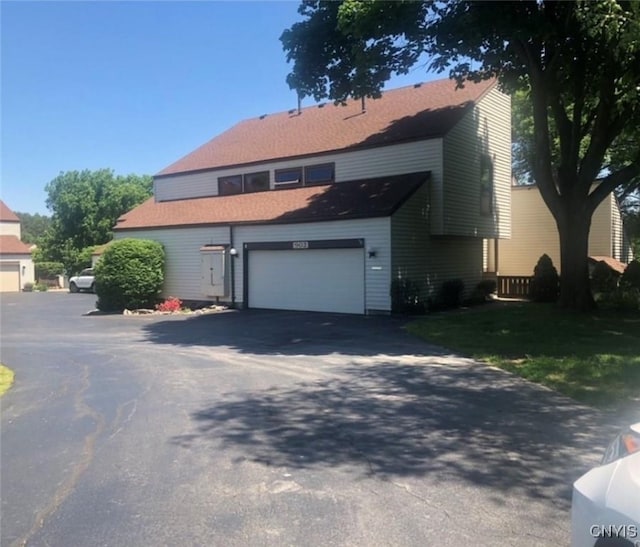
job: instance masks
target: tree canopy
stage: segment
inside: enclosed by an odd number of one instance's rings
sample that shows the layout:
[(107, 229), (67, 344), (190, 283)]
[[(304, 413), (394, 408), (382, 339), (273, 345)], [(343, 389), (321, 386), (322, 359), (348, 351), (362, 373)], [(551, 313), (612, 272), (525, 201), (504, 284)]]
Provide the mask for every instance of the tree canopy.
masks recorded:
[(42, 215), (38, 213), (34, 214), (19, 212), (14, 213), (18, 216), (21, 222), (21, 238), (23, 242), (33, 244), (38, 243), (39, 239), (43, 237), (51, 223), (51, 218), (45, 215)]
[(150, 197), (152, 192), (152, 177), (135, 175), (115, 175), (111, 169), (101, 169), (94, 171), (85, 170), (63, 172), (46, 185), (47, 207), (52, 211), (51, 226), (41, 241), (40, 255), (42, 259), (63, 262), (68, 272), (74, 272), (84, 266), (90, 253), (81, 251), (92, 246), (106, 243), (112, 239), (112, 230), (118, 217)]
[[(567, 1), (529, 0), (496, 4), (460, 1), (417, 1), (345, 0), (341, 2), (303, 1), (298, 11), (305, 18), (283, 32), (281, 39), (288, 59), (294, 65), (287, 81), (300, 95), (344, 101), (348, 97), (379, 96), (383, 85), (393, 73), (405, 73), (426, 54), (431, 69), (448, 72), (462, 86), (465, 82), (497, 77), (503, 90), (514, 94), (530, 108), (530, 128), (533, 140), (522, 156), (558, 226), (561, 248), (561, 305), (576, 309), (589, 309), (593, 306), (588, 277), (587, 252), (591, 216), (600, 202), (616, 188), (628, 194), (640, 185), (640, 149), (637, 139), (640, 111), (640, 2), (619, 0)], [(593, 188), (594, 181), (600, 176), (601, 183)]]

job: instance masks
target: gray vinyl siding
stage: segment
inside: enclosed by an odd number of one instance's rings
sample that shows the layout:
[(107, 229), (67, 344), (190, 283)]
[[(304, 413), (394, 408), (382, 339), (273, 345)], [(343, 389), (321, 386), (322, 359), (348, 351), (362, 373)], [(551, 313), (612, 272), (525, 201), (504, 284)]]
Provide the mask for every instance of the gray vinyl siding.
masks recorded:
[(483, 250), (483, 241), (479, 238), (444, 236), (429, 236), (429, 193), (426, 184), (392, 216), (391, 223), (392, 266), (392, 279), (409, 279), (420, 287), (422, 300), (436, 296), (443, 282), (454, 279), (461, 279), (464, 283), (467, 296), (482, 278)]
[[(390, 250), (390, 218), (385, 218), (337, 221), (288, 225), (240, 226), (234, 228), (234, 245), (241, 250), (245, 243), (304, 240), (303, 241), (330, 239), (364, 239), (365, 249), (370, 248), (376, 250), (376, 256), (370, 259), (365, 251), (365, 310), (389, 312), (391, 308), (389, 289), (391, 261)], [(235, 274), (237, 302), (241, 302), (243, 293), (243, 258), (236, 260)]]
[(227, 169), (222, 169), (156, 178), (154, 182), (154, 194), (157, 201), (164, 201), (218, 195), (217, 181), (219, 177), (269, 170), (270, 174), (270, 182), (273, 189), (274, 170), (286, 168), (299, 167), (324, 163), (335, 162), (335, 176), (337, 182), (425, 171), (431, 171), (434, 183), (441, 188), (442, 176), (442, 139), (432, 139), (363, 150), (330, 154), (305, 158), (295, 158)]
[[(440, 230), (436, 227), (432, 233), (489, 238), (509, 238), (511, 229), (511, 153), (510, 98), (494, 87), (447, 135), (443, 142), (444, 174), (445, 185), (443, 190), (444, 214), (443, 223)], [(493, 200), (493, 214), (483, 215), (480, 210), (480, 154), (488, 154), (493, 162), (494, 185)]]
[[(239, 251), (238, 258), (234, 259), (236, 303), (242, 307), (243, 289), (243, 244), (249, 242), (337, 239), (364, 239), (365, 249), (369, 247), (376, 250), (376, 257), (370, 259), (365, 252), (365, 309), (387, 312), (391, 310), (389, 293), (390, 273), (390, 218), (384, 218), (285, 225), (239, 226), (233, 228), (233, 245)], [(163, 297), (174, 296), (184, 300), (206, 300), (201, 291), (201, 263), (200, 248), (207, 244), (227, 245), (231, 243), (229, 227), (201, 227), (134, 231), (118, 231), (115, 238), (120, 239), (128, 237), (158, 241), (165, 247), (165, 281), (163, 291)], [(230, 297), (220, 301), (230, 301)]]
[(129, 237), (139, 239), (147, 239), (159, 242), (163, 245), (165, 252), (165, 280), (163, 290), (163, 297), (173, 296), (184, 300), (203, 300), (203, 295), (201, 291), (201, 261), (200, 250), (203, 245), (212, 244), (229, 244), (229, 227), (199, 227), (194, 228), (164, 229), (137, 231), (119, 231), (115, 233), (115, 239), (123, 239)]

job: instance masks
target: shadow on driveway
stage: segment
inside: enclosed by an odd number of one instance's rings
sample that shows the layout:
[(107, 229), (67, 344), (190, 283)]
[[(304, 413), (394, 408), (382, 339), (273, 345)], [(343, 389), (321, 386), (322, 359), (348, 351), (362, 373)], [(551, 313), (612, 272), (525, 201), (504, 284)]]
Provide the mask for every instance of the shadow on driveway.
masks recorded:
[(363, 475), (382, 478), (431, 476), (437, 480), (461, 481), (497, 491), (498, 504), (511, 494), (549, 500), (565, 511), (569, 507), (572, 482), (594, 461), (586, 463), (580, 456), (601, 454), (602, 444), (608, 440), (594, 413), (546, 390), (528, 384), (505, 373), (470, 363), (447, 363), (447, 357), (435, 358), (413, 365), (385, 362), (375, 364), (346, 366), (343, 376), (333, 380), (299, 384), (291, 388), (273, 388), (209, 406), (193, 413), (194, 431), (174, 438), (173, 442), (183, 447), (234, 448), (253, 461), (280, 467), (307, 469), (346, 466), (358, 467)]
[(155, 343), (183, 346), (225, 346), (244, 353), (272, 355), (323, 355), (335, 352), (347, 355), (400, 355), (409, 354), (432, 355), (438, 350), (410, 335), (402, 328), (408, 320), (401, 317), (377, 316), (357, 316), (333, 314), (263, 310), (246, 310), (157, 321), (147, 324), (141, 329), (148, 340)]

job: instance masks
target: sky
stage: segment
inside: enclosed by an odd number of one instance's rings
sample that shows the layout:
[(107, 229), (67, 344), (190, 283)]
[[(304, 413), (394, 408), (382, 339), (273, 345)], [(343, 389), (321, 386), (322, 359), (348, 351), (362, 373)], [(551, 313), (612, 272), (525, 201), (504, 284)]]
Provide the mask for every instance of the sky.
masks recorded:
[[(296, 95), (284, 81), (290, 69), (279, 39), (282, 31), (301, 19), (297, 12), (299, 2), (243, 2), (239, 1), (215, 2), (11, 1), (1, 0), (0, 5), (1, 103), (0, 197), (14, 211), (47, 214), (45, 185), (63, 171), (110, 168), (117, 174), (147, 174), (152, 175), (241, 120), (297, 107)], [(405, 76), (394, 78), (386, 87), (393, 88), (434, 78), (421, 67)], [(312, 98), (306, 98), (302, 106), (313, 104)]]

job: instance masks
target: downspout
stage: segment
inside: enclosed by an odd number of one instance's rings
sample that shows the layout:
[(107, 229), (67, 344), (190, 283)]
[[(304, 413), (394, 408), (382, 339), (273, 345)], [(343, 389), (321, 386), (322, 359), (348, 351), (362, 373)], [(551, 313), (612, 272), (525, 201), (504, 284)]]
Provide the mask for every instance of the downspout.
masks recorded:
[[(231, 308), (235, 310), (235, 302), (236, 298), (235, 293), (235, 262), (237, 254), (233, 255), (229, 254), (230, 258), (230, 264), (231, 286)], [(234, 248), (233, 232), (233, 225), (229, 225), (229, 248), (232, 249)]]

